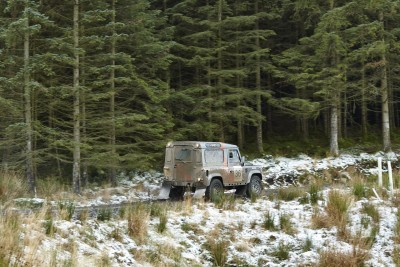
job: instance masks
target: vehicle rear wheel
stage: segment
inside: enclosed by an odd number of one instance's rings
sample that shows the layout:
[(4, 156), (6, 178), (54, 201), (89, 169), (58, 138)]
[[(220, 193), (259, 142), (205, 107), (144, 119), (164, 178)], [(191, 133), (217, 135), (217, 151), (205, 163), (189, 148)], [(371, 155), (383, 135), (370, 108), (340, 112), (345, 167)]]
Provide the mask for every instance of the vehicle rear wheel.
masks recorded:
[(260, 177), (256, 175), (252, 175), (250, 182), (247, 186), (247, 188), (246, 193), (248, 197), (257, 196), (261, 195), (263, 188), (262, 183)]
[(222, 182), (218, 179), (213, 179), (210, 184), (207, 188), (205, 193), (206, 197), (207, 200), (211, 200), (213, 202), (219, 200), (222, 196), (224, 192), (224, 190)]
[(185, 192), (186, 187), (182, 186), (179, 186), (171, 188), (169, 195), (169, 198), (172, 200), (182, 200)]

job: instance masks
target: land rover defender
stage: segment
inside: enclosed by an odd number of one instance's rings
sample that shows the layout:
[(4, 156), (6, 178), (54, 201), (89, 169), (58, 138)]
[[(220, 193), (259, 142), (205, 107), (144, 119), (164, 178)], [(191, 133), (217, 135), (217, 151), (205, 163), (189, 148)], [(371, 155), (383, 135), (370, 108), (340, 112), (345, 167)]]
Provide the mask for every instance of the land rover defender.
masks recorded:
[(174, 142), (169, 142), (166, 147), (164, 170), (164, 179), (158, 199), (178, 199), (183, 197), (186, 192), (194, 192), (194, 197), (199, 198), (205, 195), (206, 199), (214, 201), (216, 198), (221, 196), (225, 189), (236, 189), (236, 194), (249, 196), (261, 194), (263, 188), (262, 183), (262, 167), (249, 164), (245, 164), (245, 159), (240, 153), (239, 148), (235, 145), (217, 142), (178, 141)]

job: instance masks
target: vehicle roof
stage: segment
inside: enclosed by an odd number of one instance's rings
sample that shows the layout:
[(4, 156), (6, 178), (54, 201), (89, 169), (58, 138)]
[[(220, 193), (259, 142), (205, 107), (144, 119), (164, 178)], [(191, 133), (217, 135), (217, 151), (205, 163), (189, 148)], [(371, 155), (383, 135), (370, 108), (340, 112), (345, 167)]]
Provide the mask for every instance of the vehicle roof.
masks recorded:
[(166, 146), (166, 147), (181, 146), (191, 146), (201, 148), (237, 148), (237, 146), (235, 145), (221, 142), (217, 142), (197, 141), (172, 141), (174, 142), (169, 142)]

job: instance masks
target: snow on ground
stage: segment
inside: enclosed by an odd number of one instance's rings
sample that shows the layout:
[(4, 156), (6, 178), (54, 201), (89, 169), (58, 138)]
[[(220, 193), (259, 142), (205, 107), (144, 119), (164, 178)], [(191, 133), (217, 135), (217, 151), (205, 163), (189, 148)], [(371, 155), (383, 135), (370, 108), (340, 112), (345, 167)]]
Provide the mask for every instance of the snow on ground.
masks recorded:
[[(128, 221), (117, 216), (107, 221), (90, 218), (83, 220), (72, 219), (71, 221), (58, 219), (54, 221), (54, 235), (46, 235), (38, 248), (38, 255), (54, 255), (43, 260), (48, 264), (55, 259), (60, 265), (73, 261), (80, 266), (96, 266), (106, 262), (112, 266), (213, 266), (214, 260), (210, 247), (214, 243), (226, 244), (227, 256), (226, 261), (233, 266), (310, 266), (318, 263), (321, 251), (330, 250), (351, 252), (354, 248), (351, 244), (339, 238), (337, 227), (314, 229), (311, 224), (312, 218), (315, 209), (325, 212), (328, 192), (333, 188), (325, 188), (321, 194), (323, 198), (317, 205), (301, 204), (299, 198), (292, 201), (286, 201), (262, 197), (253, 202), (248, 199), (238, 199), (228, 208), (221, 208), (212, 203), (183, 201), (177, 202), (154, 203), (168, 209), (167, 216), (168, 220), (165, 232), (161, 233), (157, 230), (160, 220), (159, 216), (150, 216), (147, 239), (143, 242), (139, 242), (128, 235)], [(378, 231), (366, 262), (366, 266), (396, 266), (394, 260), (394, 248), (399, 246), (393, 241), (398, 209), (390, 200), (382, 200), (372, 197), (353, 202), (349, 212), (349, 221), (347, 228), (353, 236), (359, 235), (368, 237), (373, 229), (372, 219), (362, 211), (364, 204), (369, 203), (376, 207), (380, 216)], [(389, 160), (396, 161), (397, 155), (392, 153), (389, 158), (382, 153), (372, 155), (366, 154), (355, 155), (344, 154), (337, 158), (313, 159), (305, 155), (301, 155), (293, 159), (281, 157), (277, 158), (269, 157), (253, 160), (252, 164), (263, 165), (265, 178), (275, 179), (289, 175), (294, 176), (313, 174), (320, 177), (323, 170), (332, 169), (344, 170), (350, 166), (354, 166), (367, 175), (376, 173), (376, 157), (384, 157), (384, 161)], [(76, 206), (88, 207), (103, 204), (114, 204), (155, 199), (162, 177), (161, 173), (135, 173), (121, 175), (120, 187), (112, 189), (98, 189), (85, 193), (94, 197), (77, 202)], [(288, 233), (279, 228), (281, 217), (289, 218), (293, 230)], [(273, 220), (275, 229), (267, 230), (264, 226), (268, 214)], [(351, 194), (351, 187), (342, 185), (339, 190)], [(288, 253), (287, 257), (279, 254), (283, 251)]]

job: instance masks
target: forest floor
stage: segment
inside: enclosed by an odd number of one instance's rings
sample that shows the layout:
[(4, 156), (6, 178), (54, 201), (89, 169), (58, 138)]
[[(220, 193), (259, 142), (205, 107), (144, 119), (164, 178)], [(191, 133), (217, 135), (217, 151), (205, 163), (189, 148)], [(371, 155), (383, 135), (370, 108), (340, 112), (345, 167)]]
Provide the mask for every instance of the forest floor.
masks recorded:
[[(400, 195), (396, 188), (392, 194), (387, 190), (387, 160), (392, 161), (395, 187), (399, 188), (398, 154), (369, 154), (351, 151), (336, 158), (314, 159), (302, 154), (294, 158), (266, 156), (251, 162), (263, 166), (266, 194), (256, 199), (235, 198), (232, 192), (226, 192), (225, 197), (217, 203), (195, 201), (189, 196), (178, 202), (155, 202), (162, 178), (159, 172), (120, 174), (119, 186), (114, 188), (94, 188), (87, 190), (79, 197), (64, 193), (51, 198), (17, 199), (3, 211), (0, 242), (2, 257), (13, 265), (56, 266), (362, 266), (400, 266)], [(384, 162), (383, 189), (376, 186), (378, 157), (382, 157)], [(36, 212), (18, 217), (12, 210), (16, 207), (36, 206), (41, 206)], [(102, 207), (91, 214), (90, 207)], [(137, 202), (117, 208), (120, 204)]]

